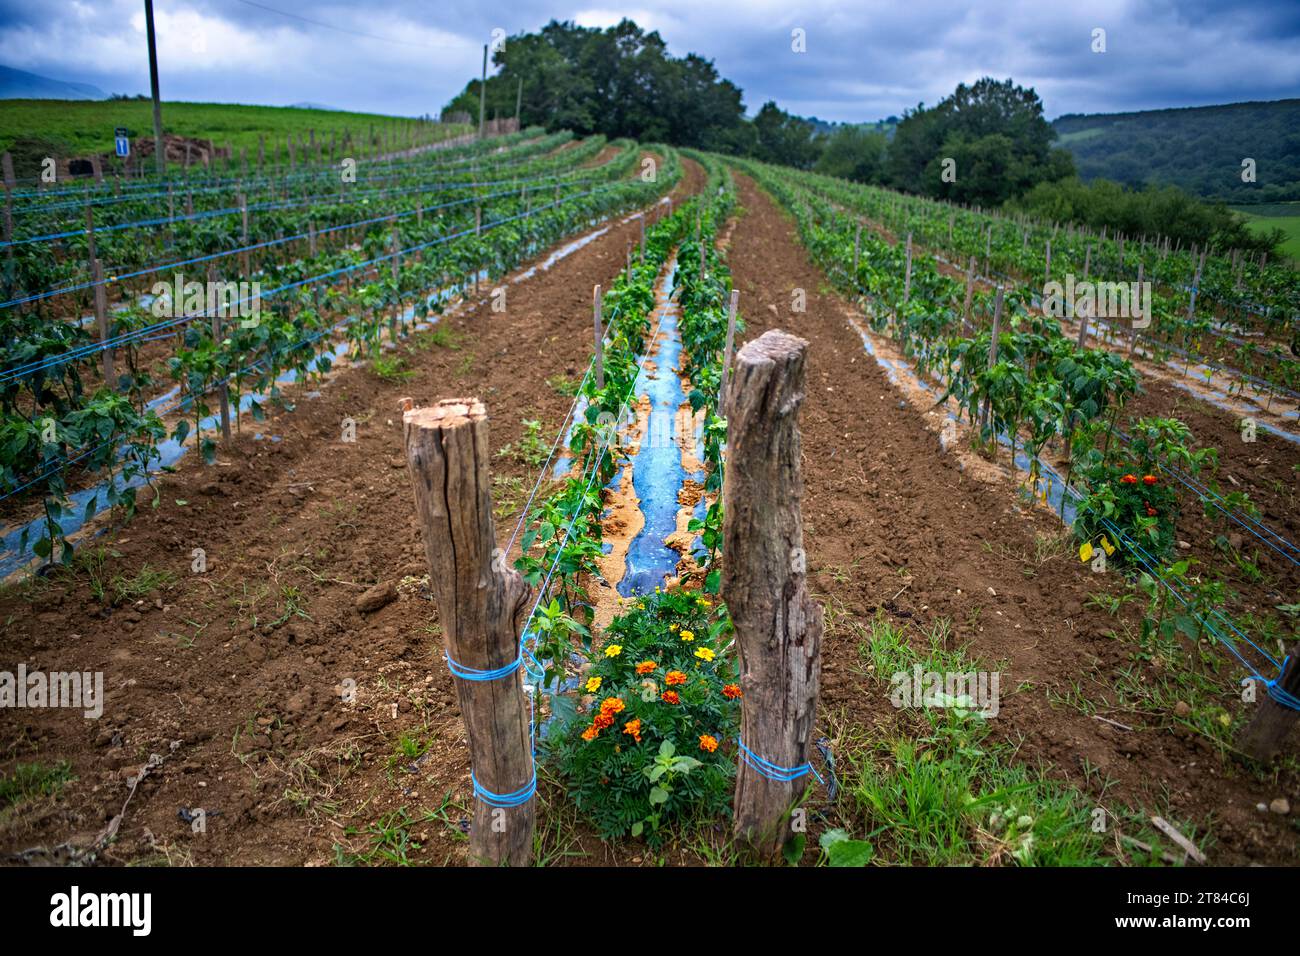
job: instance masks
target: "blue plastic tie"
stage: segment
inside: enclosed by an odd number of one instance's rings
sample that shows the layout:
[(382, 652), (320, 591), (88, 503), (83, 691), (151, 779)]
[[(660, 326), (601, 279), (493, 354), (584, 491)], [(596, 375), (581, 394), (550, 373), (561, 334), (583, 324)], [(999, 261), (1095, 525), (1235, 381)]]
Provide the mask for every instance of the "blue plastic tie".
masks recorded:
[(808, 762), (789, 768), (777, 765), (757, 755), (744, 744), (738, 736), (737, 740), (744, 762), (761, 775), (769, 779), (779, 782), (791, 782), (811, 773), (819, 783), (824, 784), (824, 780)]
[(535, 795), (537, 782), (535, 771), (528, 783), (518, 790), (508, 794), (497, 794), (482, 787), (477, 780), (475, 776), (471, 771), (471, 779), (475, 796), (480, 800), (490, 806), (503, 809), (517, 807), (526, 803)]
[(455, 661), (448, 655), (444, 655), (447, 662), (449, 671), (455, 676), (464, 680), (479, 682), (491, 681), (506, 677), (517, 671), (523, 660), (522, 653), (510, 663), (494, 669), (480, 669), (467, 666)]

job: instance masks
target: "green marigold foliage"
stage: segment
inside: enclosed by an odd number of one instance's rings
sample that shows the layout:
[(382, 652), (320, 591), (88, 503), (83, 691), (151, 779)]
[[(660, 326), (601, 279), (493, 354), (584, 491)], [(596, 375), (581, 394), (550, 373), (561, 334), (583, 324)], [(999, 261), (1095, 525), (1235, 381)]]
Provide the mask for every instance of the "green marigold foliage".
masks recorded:
[(569, 795), (605, 837), (644, 836), (653, 846), (668, 836), (668, 824), (686, 819), (725, 819), (730, 813), (740, 701), (734, 651), (727, 647), (732, 627), (726, 611), (698, 592), (679, 590), (641, 597), (609, 625), (604, 645), (593, 653), (590, 669), (581, 677), (579, 710), (567, 716), (547, 736), (551, 760), (567, 781)]

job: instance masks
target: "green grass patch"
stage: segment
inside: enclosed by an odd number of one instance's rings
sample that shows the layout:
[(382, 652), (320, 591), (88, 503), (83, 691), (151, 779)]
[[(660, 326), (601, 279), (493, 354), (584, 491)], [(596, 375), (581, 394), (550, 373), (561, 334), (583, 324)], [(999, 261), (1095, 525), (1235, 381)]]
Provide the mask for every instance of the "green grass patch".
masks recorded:
[[(86, 156), (93, 153), (114, 154), (114, 129), (124, 126), (132, 137), (153, 137), (152, 106), (149, 100), (78, 101), (19, 99), (0, 101), (0, 150), (12, 151), (18, 176), (36, 176), (42, 156)], [(265, 136), (267, 159), (287, 163), (287, 135), (301, 139), (310, 130), (327, 145), (332, 134), (340, 141), (349, 130), (355, 143), (369, 135), (372, 126), (376, 134), (397, 130), (411, 121), (406, 118), (354, 112), (233, 104), (163, 102), (162, 115), (165, 133), (212, 141), (219, 149), (229, 145), (237, 158), (240, 147), (247, 148), (250, 164), (256, 160), (259, 136)], [(434, 126), (438, 138), (454, 137), (470, 129), (459, 125)]]
[(37, 762), (18, 763), (10, 773), (0, 773), (0, 821), (7, 820), (24, 806), (39, 799), (56, 796), (66, 784), (75, 779), (69, 762), (62, 761), (48, 765)]
[[(910, 865), (1017, 865), (1090, 866), (1116, 863), (1117, 832), (1153, 847), (1141, 852), (1125, 840), (1124, 863), (1159, 863), (1161, 851), (1172, 847), (1146, 823), (1147, 815), (1108, 805), (1049, 773), (1047, 767), (1025, 762), (1017, 756), (1018, 747), (993, 737), (993, 718), (982, 717), (972, 703), (953, 698), (946, 705), (906, 708), (887, 732), (852, 730), (840, 744), (843, 784), (840, 807), (876, 847), (875, 863)], [(910, 674), (917, 664), (926, 673), (966, 673), (986, 669), (953, 643), (945, 623), (919, 635), (879, 617), (863, 632), (860, 653), (871, 681), (888, 695), (893, 674)], [(1183, 822), (1178, 828), (1196, 841), (1195, 829)]]

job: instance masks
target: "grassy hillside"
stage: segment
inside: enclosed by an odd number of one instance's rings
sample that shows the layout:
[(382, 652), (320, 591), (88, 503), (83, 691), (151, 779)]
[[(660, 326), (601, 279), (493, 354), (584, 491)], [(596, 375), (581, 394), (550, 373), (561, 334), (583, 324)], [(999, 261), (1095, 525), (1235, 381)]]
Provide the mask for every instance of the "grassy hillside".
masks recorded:
[[(132, 137), (152, 137), (152, 109), (150, 100), (79, 101), (23, 99), (0, 101), (0, 150), (12, 151), (18, 176), (35, 176), (40, 156), (79, 156), (93, 153), (112, 154), (114, 130), (120, 126), (130, 130)], [(240, 147), (248, 147), (250, 157), (256, 154), (259, 134), (265, 134), (268, 154), (275, 150), (286, 151), (286, 137), (291, 133), (301, 137), (312, 129), (327, 142), (332, 131), (339, 136), (349, 129), (355, 139), (374, 128), (376, 132), (398, 128), (413, 121), (406, 118), (340, 111), (226, 104), (163, 102), (164, 133), (211, 140), (220, 148), (229, 143), (237, 154)], [(453, 136), (466, 130), (463, 126), (436, 127), (436, 136)]]
[(1248, 226), (1253, 232), (1267, 233), (1275, 229), (1281, 229), (1288, 237), (1280, 250), (1294, 262), (1300, 263), (1300, 203), (1275, 203), (1265, 205), (1233, 207), (1235, 211), (1243, 213), (1246, 217)]
[[(1239, 204), (1300, 200), (1300, 98), (1267, 102), (1251, 102), (1219, 106), (1124, 113), (1062, 116), (1053, 122), (1060, 144), (1072, 152), (1082, 179), (1104, 178), (1130, 185), (1173, 183), (1196, 195)], [(1256, 184), (1241, 182), (1241, 161), (1248, 157), (1256, 160)]]

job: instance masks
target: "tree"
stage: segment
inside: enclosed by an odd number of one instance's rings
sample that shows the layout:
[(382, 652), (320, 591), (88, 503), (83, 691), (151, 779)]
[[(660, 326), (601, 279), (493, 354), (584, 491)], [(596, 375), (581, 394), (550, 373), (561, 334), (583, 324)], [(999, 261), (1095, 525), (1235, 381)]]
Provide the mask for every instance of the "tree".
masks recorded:
[[(629, 19), (607, 29), (579, 27), (569, 22), (551, 21), (537, 33), (512, 35), (492, 56), (498, 72), (487, 80), (486, 107), (488, 115), (514, 116), (519, 79), (523, 80), (521, 118), (522, 126), (541, 125), (552, 131), (567, 129), (581, 135), (597, 134), (732, 151), (751, 142), (742, 132), (744, 111), (740, 89), (719, 76), (712, 62), (694, 54), (674, 59), (657, 32), (646, 32)], [(449, 111), (464, 110), (477, 117), (480, 80), (474, 79), (445, 107)]]
[(753, 121), (757, 139), (756, 157), (765, 162), (787, 165), (802, 169), (810, 169), (817, 160), (820, 149), (813, 124), (780, 109), (774, 101), (768, 101), (761, 108)]
[[(888, 156), (888, 182), (897, 188), (941, 198), (995, 205), (1028, 191), (1039, 182), (1058, 180), (1073, 173), (1073, 162), (1068, 153), (1051, 148), (1056, 134), (1043, 115), (1042, 104), (1035, 91), (1017, 86), (1010, 79), (999, 81), (986, 77), (969, 86), (960, 83), (954, 93), (929, 110), (922, 105), (907, 113), (897, 127)], [(944, 177), (944, 159), (952, 160), (953, 177)]]
[(882, 181), (888, 144), (885, 134), (854, 125), (839, 126), (825, 141), (821, 154), (814, 167), (817, 172), (862, 183), (877, 184)]

